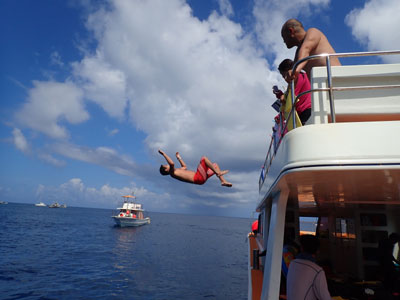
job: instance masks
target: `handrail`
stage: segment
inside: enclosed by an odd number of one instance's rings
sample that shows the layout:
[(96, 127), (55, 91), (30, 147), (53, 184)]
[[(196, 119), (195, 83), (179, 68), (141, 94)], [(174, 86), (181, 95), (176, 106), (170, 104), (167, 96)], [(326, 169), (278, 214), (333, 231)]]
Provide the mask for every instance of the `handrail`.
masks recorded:
[[(291, 70), (294, 72), (298, 65), (305, 61), (326, 57), (326, 62), (328, 86), (327, 88), (319, 88), (311, 89), (308, 91), (303, 92), (295, 96), (294, 79), (290, 83), (292, 108), (287, 119), (288, 121), (292, 115), (294, 116), (295, 104), (298, 98), (309, 93), (327, 91), (329, 96), (331, 116), (332, 123), (336, 122), (333, 92), (337, 91), (371, 90), (376, 89), (385, 89), (400, 88), (400, 85), (389, 85), (345, 87), (334, 87), (332, 83), (331, 61), (331, 57), (355, 57), (370, 56), (393, 55), (400, 55), (400, 50), (392, 50), (388, 51), (377, 51), (363, 52), (345, 53), (323, 54), (313, 55), (302, 59), (296, 62)], [(273, 138), (272, 137), (271, 142), (264, 165), (264, 171), (265, 173), (264, 180), (259, 179), (259, 187), (260, 189), (266, 177), (269, 167), (266, 168), (268, 157), (270, 166), (284, 135), (289, 122), (286, 122), (284, 127), (281, 120), (280, 128), (282, 133), (277, 143), (277, 147), (271, 154), (271, 146), (273, 142)], [(293, 129), (296, 129), (296, 118), (293, 117)]]

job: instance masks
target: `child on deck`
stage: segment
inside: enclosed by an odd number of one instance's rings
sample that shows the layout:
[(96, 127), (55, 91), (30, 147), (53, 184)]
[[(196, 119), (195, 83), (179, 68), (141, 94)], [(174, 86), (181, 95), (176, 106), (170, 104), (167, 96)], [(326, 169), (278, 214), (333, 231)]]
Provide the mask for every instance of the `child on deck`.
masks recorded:
[[(301, 122), (303, 126), (311, 116), (311, 94), (307, 93), (299, 97), (295, 105), (295, 107)], [(295, 80), (295, 95), (298, 95), (302, 93), (311, 89), (310, 82), (305, 72), (300, 72), (298, 76)], [(290, 83), (291, 81), (289, 74), (289, 71), (294, 67), (294, 62), (289, 59), (284, 59), (280, 64), (278, 68), (282, 76), (286, 82)], [(283, 92), (279, 90), (275, 90), (277, 91), (273, 91), (277, 98), (281, 100), (282, 102), (285, 101), (285, 96)]]

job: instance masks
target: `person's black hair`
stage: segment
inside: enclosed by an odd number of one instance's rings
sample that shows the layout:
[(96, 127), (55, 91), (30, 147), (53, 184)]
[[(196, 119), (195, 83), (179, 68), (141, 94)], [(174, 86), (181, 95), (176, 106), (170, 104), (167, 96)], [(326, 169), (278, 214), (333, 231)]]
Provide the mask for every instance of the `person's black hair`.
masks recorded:
[(400, 240), (400, 235), (397, 233), (392, 233), (389, 235), (389, 239), (394, 243), (399, 242)]
[(169, 175), (169, 173), (166, 169), (164, 165), (161, 165), (160, 168), (160, 170), (159, 170), (162, 176), (163, 175)]
[(317, 237), (313, 235), (301, 235), (300, 238), (300, 244), (302, 248), (302, 251), (309, 254), (315, 254), (317, 251), (319, 247), (319, 241)]
[(284, 60), (279, 64), (278, 69), (281, 73), (284, 72), (288, 71), (293, 68), (294, 62), (290, 59), (286, 59)]

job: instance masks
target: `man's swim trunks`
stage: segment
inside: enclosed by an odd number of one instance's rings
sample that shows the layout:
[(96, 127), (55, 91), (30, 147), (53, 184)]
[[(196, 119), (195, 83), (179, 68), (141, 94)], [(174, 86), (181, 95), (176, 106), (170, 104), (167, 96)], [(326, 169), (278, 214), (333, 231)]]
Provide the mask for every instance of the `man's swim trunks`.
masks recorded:
[[(202, 157), (197, 169), (197, 170), (194, 176), (194, 183), (197, 184), (201, 185), (205, 183), (207, 179), (213, 175), (214, 175), (214, 173), (212, 169), (211, 169), (206, 165), (204, 157)], [(214, 164), (213, 164), (214, 166), (216, 165)]]

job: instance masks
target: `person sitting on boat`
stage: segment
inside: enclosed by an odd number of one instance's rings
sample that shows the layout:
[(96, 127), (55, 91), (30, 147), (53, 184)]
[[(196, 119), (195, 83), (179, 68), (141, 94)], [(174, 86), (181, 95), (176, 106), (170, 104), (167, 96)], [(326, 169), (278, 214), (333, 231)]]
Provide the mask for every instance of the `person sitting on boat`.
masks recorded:
[(203, 156), (201, 159), (196, 172), (191, 170), (187, 170), (186, 164), (185, 164), (180, 155), (179, 152), (176, 152), (176, 156), (182, 167), (176, 169), (173, 161), (166, 153), (159, 149), (159, 152), (166, 160), (168, 164), (160, 166), (160, 173), (163, 175), (169, 175), (174, 178), (178, 180), (190, 183), (201, 185), (205, 183), (212, 175), (216, 174), (220, 181), (222, 186), (232, 187), (232, 184), (224, 179), (223, 175), (229, 172), (228, 170), (221, 171), (217, 163), (212, 163), (207, 157)]
[(400, 242), (400, 235), (396, 233), (391, 233), (388, 238), (382, 239), (384, 240), (379, 241), (378, 250), (378, 260), (381, 266), (382, 274), (384, 278), (383, 282), (386, 289), (390, 292), (399, 292), (399, 287), (398, 289), (400, 278), (400, 274), (398, 268), (400, 262), (393, 254), (394, 246)]
[[(302, 124), (304, 126), (311, 115), (311, 94), (307, 93), (299, 97), (299, 98), (295, 105), (296, 110)], [(305, 72), (300, 72), (300, 73), (295, 80), (295, 95), (299, 95), (299, 94), (310, 90), (311, 88), (310, 82)], [(278, 67), (280, 73), (287, 83), (291, 83), (291, 79), (289, 75), (289, 71), (293, 68), (294, 62), (290, 59), (284, 59)], [(273, 92), (276, 96), (281, 102), (285, 102), (286, 95), (280, 90), (274, 90)]]
[(300, 235), (300, 244), (301, 252), (297, 255), (295, 260), (291, 261), (289, 268), (287, 280), (287, 300), (313, 300), (315, 299), (324, 300), (332, 299), (330, 295), (324, 270), (316, 264), (316, 260), (315, 259), (319, 244), (317, 237), (310, 235)]
[[(289, 19), (283, 24), (281, 31), (281, 35), (285, 44), (289, 49), (295, 46), (297, 47), (294, 62), (298, 61), (312, 55), (316, 55), (326, 53), (335, 53), (335, 50), (329, 42), (327, 38), (321, 31), (316, 28), (309, 28), (306, 32), (301, 22), (295, 19)], [(320, 58), (312, 60), (306, 61), (299, 64), (293, 74), (290, 72), (291, 79), (295, 79), (299, 74), (301, 70), (305, 70), (309, 79), (311, 76), (311, 69), (316, 66), (326, 66), (326, 58)], [(337, 57), (332, 57), (331, 62), (331, 66), (340, 66), (341, 64)]]

